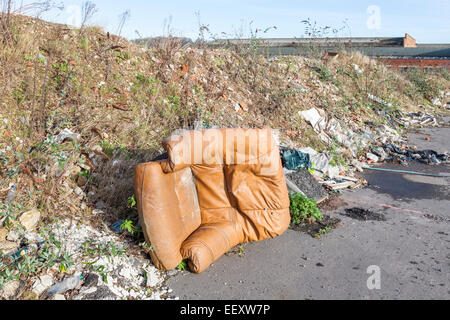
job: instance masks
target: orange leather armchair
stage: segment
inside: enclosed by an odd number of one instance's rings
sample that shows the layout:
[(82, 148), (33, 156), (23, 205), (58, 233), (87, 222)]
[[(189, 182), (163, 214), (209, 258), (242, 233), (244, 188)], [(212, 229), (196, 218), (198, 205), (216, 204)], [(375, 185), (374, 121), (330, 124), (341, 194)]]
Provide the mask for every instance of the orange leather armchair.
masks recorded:
[(284, 174), (278, 149), (270, 129), (210, 129), (199, 131), (183, 131), (170, 137), (164, 141), (164, 147), (169, 155), (169, 159), (138, 165), (135, 170), (135, 187), (139, 216), (146, 240), (152, 247), (151, 257), (156, 267), (162, 270), (170, 270), (176, 268), (184, 258), (188, 260), (189, 268), (195, 273), (201, 273), (224, 254), (240, 243), (263, 240), (281, 235), (286, 231), (290, 223), (289, 198)]

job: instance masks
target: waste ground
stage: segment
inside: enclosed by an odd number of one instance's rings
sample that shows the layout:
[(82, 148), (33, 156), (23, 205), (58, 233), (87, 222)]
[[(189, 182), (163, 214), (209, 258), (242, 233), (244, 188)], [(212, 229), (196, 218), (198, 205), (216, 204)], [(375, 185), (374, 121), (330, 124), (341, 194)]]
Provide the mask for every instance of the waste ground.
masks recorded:
[[(376, 162), (386, 156), (385, 143), (403, 148), (403, 128), (437, 125), (436, 114), (449, 110), (449, 82), (439, 74), (397, 73), (360, 54), (343, 53), (328, 63), (299, 57), (277, 57), (270, 59), (255, 57), (252, 51), (238, 53), (233, 50), (175, 49), (167, 51), (163, 47), (150, 51), (93, 27), (82, 31), (17, 15), (12, 29), (20, 45), (13, 41), (0, 54), (4, 69), (0, 81), (4, 87), (0, 115), (0, 217), (0, 265), (7, 264), (0, 271), (0, 299), (177, 299), (177, 295), (164, 281), (178, 272), (159, 272), (150, 263), (147, 252), (152, 250), (141, 237), (131, 234), (139, 229), (133, 193), (133, 170), (138, 163), (146, 162), (161, 154), (161, 139), (180, 127), (192, 129), (220, 127), (263, 127), (282, 128), (279, 135), (280, 143), (291, 149), (302, 148), (314, 163), (313, 175), (330, 190), (358, 189), (365, 184), (354, 176), (367, 161)], [(446, 199), (434, 201), (432, 189), (428, 199), (401, 201), (402, 197), (395, 199), (379, 190), (368, 189), (354, 192), (348, 191), (324, 204), (333, 218), (342, 219), (343, 226), (316, 239), (303, 232), (287, 233), (283, 238), (258, 245), (260, 258), (254, 262), (252, 244), (223, 259), (238, 257), (246, 266), (236, 270), (237, 275), (249, 272), (255, 279), (255, 290), (259, 291), (261, 280), (270, 288), (276, 280), (289, 289), (280, 293), (270, 290), (263, 295), (248, 295), (230, 292), (230, 298), (310, 297), (326, 295), (312, 290), (318, 286), (335, 285), (337, 280), (344, 293), (332, 296), (345, 297), (354, 291), (350, 283), (355, 276), (339, 273), (355, 257), (373, 263), (364, 257), (370, 253), (381, 267), (386, 250), (370, 244), (378, 238), (390, 236), (390, 214), (386, 214), (387, 222), (375, 222), (376, 232), (363, 228), (372, 224), (342, 217), (340, 208), (360, 208), (375, 211), (387, 204), (394, 214), (426, 212), (424, 222), (441, 224), (437, 234), (445, 239), (444, 212), (449, 209)], [(332, 278), (323, 280), (310, 269), (300, 274), (303, 282), (294, 281), (299, 271), (291, 268), (291, 263), (304, 254), (315, 257), (321, 243), (326, 249), (315, 264)], [(449, 136), (429, 127), (416, 133), (418, 151), (448, 147)], [(70, 279), (81, 271), (83, 278), (74, 289), (51, 297), (45, 292), (53, 286)], [(337, 272), (329, 268), (337, 253), (346, 261)], [(351, 235), (353, 223), (358, 237), (356, 244), (334, 237)], [(432, 237), (428, 247), (441, 251), (446, 249)], [(197, 278), (201, 282), (188, 287), (192, 294), (197, 293), (203, 278)], [(289, 287), (294, 284), (306, 290), (304, 295)], [(396, 238), (390, 247), (409, 242)], [(429, 183), (437, 179), (408, 176)], [(376, 202), (373, 209), (357, 202)], [(277, 261), (272, 254), (278, 250), (282, 256)], [(411, 249), (422, 250), (414, 242), (410, 241)], [(414, 291), (426, 294), (418, 284)], [(20, 225), (7, 226), (17, 218)], [(11, 264), (10, 253), (19, 259)], [(353, 249), (361, 243), (365, 244), (362, 250)], [(224, 273), (230, 273), (229, 265), (224, 265)], [(416, 233), (427, 234), (432, 227)], [(279, 242), (282, 248), (270, 247)], [(309, 290), (306, 278), (312, 281)]]

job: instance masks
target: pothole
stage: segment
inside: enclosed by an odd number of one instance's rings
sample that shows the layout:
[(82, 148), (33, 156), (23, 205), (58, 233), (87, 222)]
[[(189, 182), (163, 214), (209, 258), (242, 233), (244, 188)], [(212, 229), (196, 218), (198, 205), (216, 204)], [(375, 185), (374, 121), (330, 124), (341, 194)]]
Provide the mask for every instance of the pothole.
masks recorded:
[(347, 209), (345, 210), (346, 214), (341, 213), (341, 215), (346, 216), (353, 219), (361, 221), (387, 221), (387, 220), (384, 214), (379, 213), (364, 209), (360, 208), (350, 208), (352, 209)]

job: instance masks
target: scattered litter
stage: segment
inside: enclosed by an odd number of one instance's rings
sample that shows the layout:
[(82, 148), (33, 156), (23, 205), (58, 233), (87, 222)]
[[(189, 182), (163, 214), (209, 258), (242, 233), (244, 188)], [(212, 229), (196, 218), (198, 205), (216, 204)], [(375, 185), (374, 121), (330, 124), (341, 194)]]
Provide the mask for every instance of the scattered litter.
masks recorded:
[[(340, 174), (343, 169), (339, 166), (332, 165), (333, 156), (327, 153), (317, 153), (313, 148), (302, 148), (304, 149), (294, 150), (290, 149), (281, 151), (283, 166), (288, 170), (297, 170), (304, 171), (305, 169), (312, 170), (313, 176), (316, 177), (315, 183), (317, 184), (317, 180), (332, 191), (345, 189), (350, 187), (353, 188), (360, 186), (357, 179), (349, 177), (344, 177), (344, 180)], [(296, 188), (291, 185), (290, 190), (297, 190), (299, 189), (311, 198), (313, 198), (304, 190), (306, 185), (313, 183), (310, 181), (309, 183), (292, 181), (292, 180), (297, 178), (290, 175), (285, 176), (289, 179), (288, 185), (292, 182), (298, 187)], [(322, 180), (324, 176), (328, 176), (329, 180)], [(315, 199), (322, 201), (325, 197), (320, 197), (320, 199)], [(308, 173), (312, 177), (311, 174)]]
[(314, 156), (319, 155), (317, 154), (319, 153), (310, 147), (305, 147), (307, 148), (302, 148), (298, 149), (300, 152), (309, 154), (311, 156), (309, 157)]
[(3, 257), (3, 262), (0, 262), (0, 268), (2, 268), (16, 262), (21, 258), (24, 256), (33, 252), (37, 252), (40, 247), (44, 242), (43, 241), (37, 244), (32, 244), (28, 246), (19, 249), (17, 244), (15, 248), (14, 247), (15, 250), (7, 255)]
[(331, 160), (332, 160), (332, 156), (325, 153), (320, 153), (322, 154), (318, 154), (315, 156), (313, 156), (311, 160), (314, 164), (313, 166), (315, 170), (318, 170), (322, 172), (323, 173), (327, 173), (329, 169)]
[(15, 185), (13, 185), (9, 191), (7, 195), (6, 202), (9, 203), (13, 202), (16, 196), (17, 192), (17, 186)]
[(427, 113), (421, 112), (417, 112), (419, 113), (412, 113), (408, 114), (408, 118), (405, 117), (400, 120), (404, 122), (402, 123), (407, 126), (411, 124), (418, 124), (422, 126), (424, 125), (433, 126), (437, 126), (438, 124), (437, 119), (433, 116)]
[(442, 103), (440, 99), (439, 98), (435, 98), (431, 100), (432, 104), (438, 107), (442, 107)]
[(281, 150), (281, 156), (283, 164), (284, 167), (290, 170), (295, 170), (304, 169), (309, 170), (312, 166), (312, 165), (309, 153), (304, 153), (298, 150), (294, 150), (290, 149), (292, 150)]
[(359, 65), (355, 64), (352, 64), (353, 67), (355, 71), (359, 74), (363, 74), (364, 72), (365, 71), (361, 69)]
[(82, 273), (75, 273), (74, 275), (54, 285), (49, 289), (48, 294), (49, 296), (57, 294), (64, 293), (70, 290), (72, 290), (76, 288), (80, 285), (83, 278), (81, 274)]
[(379, 157), (379, 159), (381, 162), (385, 160), (388, 155), (382, 147), (373, 147), (372, 150), (373, 154), (374, 154)]
[(380, 160), (379, 157), (371, 153), (367, 153), (367, 155), (366, 156), (369, 161), (377, 163)]
[(324, 61), (330, 61), (336, 59), (339, 55), (339, 53), (337, 52), (327, 52), (321, 59)]
[(308, 122), (310, 123), (313, 128), (316, 132), (320, 132), (326, 128), (326, 124), (327, 122), (326, 117), (322, 117), (319, 113), (317, 109), (313, 108), (312, 109), (305, 111), (300, 111), (299, 114), (301, 116)]
[(371, 94), (368, 94), (368, 98), (371, 100), (376, 102), (384, 106), (388, 107), (392, 107), (392, 104), (387, 102), (382, 99)]
[(391, 159), (397, 159), (401, 163), (407, 165), (407, 163), (412, 161), (416, 161), (427, 164), (435, 165), (443, 163), (447, 163), (450, 161), (450, 157), (447, 152), (447, 154), (439, 154), (432, 150), (417, 151), (417, 150), (402, 148), (397, 146), (393, 144), (387, 144), (383, 146), (386, 153), (389, 154)]
[(80, 134), (74, 133), (68, 129), (65, 129), (58, 134), (58, 135), (53, 137), (53, 140), (58, 143), (63, 143), (67, 140), (76, 141), (80, 140), (81, 136)]
[(333, 181), (325, 181), (321, 183), (326, 186), (333, 191), (336, 191), (345, 189), (356, 186), (356, 183), (351, 181), (347, 181), (338, 183), (338, 182), (331, 180)]
[(121, 234), (125, 231), (121, 229), (122, 224), (123, 226), (124, 220), (123, 220), (115, 222), (111, 226), (111, 230), (115, 232), (116, 233)]

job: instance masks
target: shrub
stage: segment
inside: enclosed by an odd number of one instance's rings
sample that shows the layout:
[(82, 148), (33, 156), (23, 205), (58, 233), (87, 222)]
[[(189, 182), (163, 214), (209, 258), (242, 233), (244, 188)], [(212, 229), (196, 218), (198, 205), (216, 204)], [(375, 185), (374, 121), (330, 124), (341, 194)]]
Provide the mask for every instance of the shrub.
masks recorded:
[(417, 92), (421, 95), (426, 99), (430, 101), (436, 97), (438, 97), (441, 89), (440, 84), (435, 81), (425, 72), (416, 68), (412, 68), (406, 72), (406, 76), (409, 81), (416, 87)]
[(315, 63), (312, 68), (317, 74), (318, 77), (320, 81), (325, 82), (327, 82), (333, 80), (333, 74), (331, 70), (327, 67), (324, 65), (320, 63)]
[(314, 200), (310, 199), (302, 194), (298, 193), (290, 196), (290, 203), (291, 201), (290, 212), (293, 224), (298, 224), (304, 221), (304, 220), (312, 218), (318, 221), (323, 221), (323, 216), (316, 203)]

